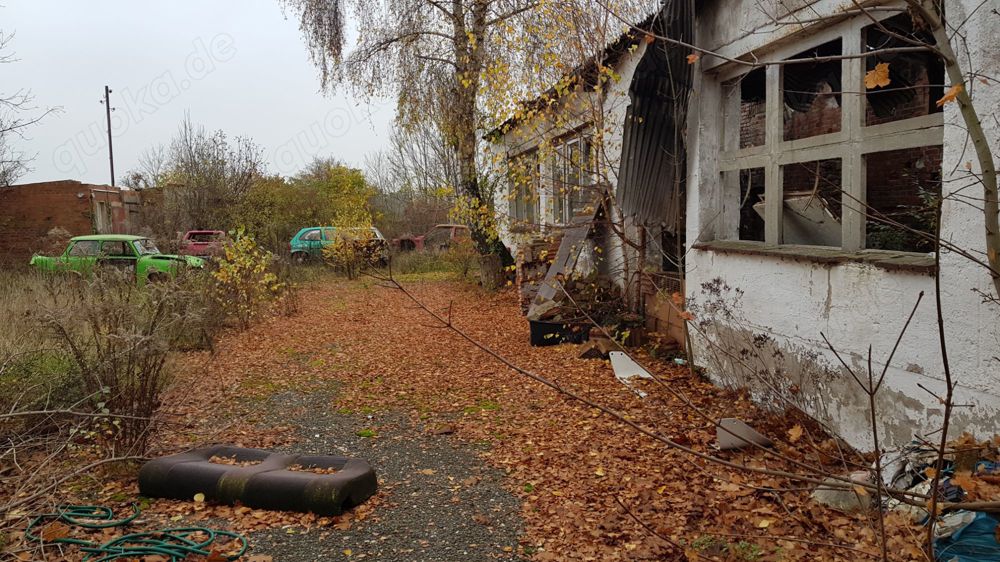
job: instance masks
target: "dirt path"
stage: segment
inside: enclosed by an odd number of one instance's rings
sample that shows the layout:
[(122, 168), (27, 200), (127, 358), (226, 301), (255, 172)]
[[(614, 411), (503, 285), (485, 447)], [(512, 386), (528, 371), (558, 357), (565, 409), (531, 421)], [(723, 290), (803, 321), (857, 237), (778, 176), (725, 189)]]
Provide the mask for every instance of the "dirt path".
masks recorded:
[[(214, 431), (214, 438), (253, 446), (344, 451), (371, 459), (381, 477), (384, 493), (345, 529), (343, 521), (317, 525), (300, 535), (295, 520), (251, 524), (246, 528), (279, 527), (253, 536), (259, 547), (279, 560), (348, 559), (401, 560), (488, 560), (518, 556), (539, 560), (683, 560), (682, 550), (654, 536), (621, 507), (619, 500), (656, 532), (690, 548), (731, 560), (857, 560), (872, 551), (873, 523), (862, 517), (830, 513), (808, 501), (800, 487), (784, 491), (785, 481), (716, 469), (660, 446), (598, 413), (520, 376), (438, 326), (399, 292), (369, 282), (334, 281), (319, 282), (306, 290), (299, 315), (272, 319), (220, 342), (214, 355), (192, 355), (183, 360), (188, 384), (176, 387), (185, 397), (173, 418), (187, 429), (175, 436), (177, 446)], [(711, 451), (715, 430), (675, 398), (653, 387), (644, 401), (616, 381), (607, 362), (576, 359), (576, 346), (531, 348), (513, 293), (485, 294), (472, 287), (441, 281), (411, 283), (412, 292), (436, 309), (450, 312), (457, 326), (512, 359), (701, 451)], [(778, 450), (807, 461), (832, 446), (809, 432), (792, 447), (785, 436), (793, 421), (765, 416), (740, 395), (725, 393), (672, 364), (647, 361), (659, 375), (714, 416), (740, 416), (778, 441)], [(761, 466), (781, 467), (757, 453), (729, 453), (729, 459)], [(818, 542), (840, 543), (849, 533), (851, 551), (834, 551)], [(184, 506), (159, 501), (154, 508), (170, 514)]]

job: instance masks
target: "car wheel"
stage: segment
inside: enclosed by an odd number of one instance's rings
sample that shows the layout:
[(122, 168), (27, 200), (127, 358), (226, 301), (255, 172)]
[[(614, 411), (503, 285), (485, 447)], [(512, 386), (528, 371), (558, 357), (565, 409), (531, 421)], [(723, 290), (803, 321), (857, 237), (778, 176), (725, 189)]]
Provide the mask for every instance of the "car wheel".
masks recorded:
[(167, 274), (160, 272), (154, 272), (147, 275), (147, 283), (162, 283), (170, 279)]
[(297, 252), (292, 254), (292, 261), (296, 264), (302, 265), (307, 263), (310, 261), (310, 257), (308, 253), (302, 252)]

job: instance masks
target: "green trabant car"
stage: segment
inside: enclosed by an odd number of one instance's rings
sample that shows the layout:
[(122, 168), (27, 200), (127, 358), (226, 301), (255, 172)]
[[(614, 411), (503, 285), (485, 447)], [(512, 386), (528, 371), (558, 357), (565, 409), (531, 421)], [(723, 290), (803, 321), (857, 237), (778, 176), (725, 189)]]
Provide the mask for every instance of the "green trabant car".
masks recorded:
[(86, 274), (98, 267), (110, 266), (127, 271), (134, 275), (138, 284), (173, 277), (181, 266), (199, 268), (204, 266), (204, 260), (193, 256), (167, 255), (161, 254), (153, 241), (148, 238), (138, 236), (114, 234), (80, 236), (72, 238), (62, 256), (52, 257), (36, 255), (31, 258), (30, 265), (43, 271), (68, 272)]

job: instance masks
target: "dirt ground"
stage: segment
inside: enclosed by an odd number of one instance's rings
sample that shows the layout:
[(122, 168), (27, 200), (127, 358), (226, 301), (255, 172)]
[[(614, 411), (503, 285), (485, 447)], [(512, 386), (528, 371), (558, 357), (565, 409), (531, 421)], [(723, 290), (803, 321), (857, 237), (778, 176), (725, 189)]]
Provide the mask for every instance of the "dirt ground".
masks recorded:
[[(230, 528), (248, 531), (255, 550), (279, 560), (487, 560), (515, 558), (538, 560), (851, 560), (877, 558), (874, 520), (827, 511), (807, 499), (807, 486), (744, 471), (717, 467), (654, 442), (611, 418), (523, 377), (442, 327), (400, 292), (368, 279), (352, 282), (330, 279), (305, 287), (299, 314), (270, 319), (242, 333), (221, 339), (213, 353), (189, 354), (181, 359), (182, 377), (166, 401), (172, 430), (159, 443), (166, 451), (199, 442), (223, 442), (300, 451), (346, 453), (369, 459), (380, 476), (380, 495), (347, 516), (330, 520), (279, 513), (239, 517), (227, 508), (157, 500), (150, 508), (150, 517), (224, 520)], [(676, 397), (648, 384), (644, 400), (616, 380), (607, 361), (577, 359), (578, 346), (532, 347), (513, 292), (489, 293), (456, 281), (413, 281), (406, 284), (421, 301), (453, 318), (454, 325), (520, 366), (546, 376), (693, 449), (714, 454), (714, 428)], [(718, 389), (681, 367), (640, 354), (642, 361), (674, 389), (715, 417), (740, 417), (774, 439), (777, 451), (802, 462), (825, 458), (832, 442), (807, 427), (803, 435), (789, 431), (798, 421), (763, 414), (742, 395)], [(894, 559), (916, 559), (917, 530), (890, 520), (890, 544)], [(756, 452), (716, 453), (745, 466), (787, 468), (787, 463)]]

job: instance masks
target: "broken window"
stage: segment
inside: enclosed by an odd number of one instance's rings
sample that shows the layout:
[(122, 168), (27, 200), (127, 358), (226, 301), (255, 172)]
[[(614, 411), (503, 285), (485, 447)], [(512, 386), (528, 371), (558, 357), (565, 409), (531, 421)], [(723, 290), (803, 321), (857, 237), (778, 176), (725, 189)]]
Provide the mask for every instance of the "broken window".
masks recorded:
[[(943, 68), (930, 51), (895, 49), (900, 46), (912, 46), (907, 39), (930, 41), (924, 32), (914, 29), (909, 13), (872, 12), (817, 28), (813, 45), (807, 39), (764, 47), (769, 59), (786, 61), (782, 64), (748, 70), (733, 64), (718, 72), (724, 108), (719, 163), (727, 212), (722, 236), (766, 243), (838, 247), (848, 251), (876, 250), (927, 252), (934, 227), (933, 204), (940, 197), (943, 118), (935, 103), (942, 94)], [(866, 82), (866, 73), (876, 69), (884, 73), (877, 86)]]
[(563, 139), (554, 147), (551, 160), (552, 186), (553, 201), (552, 206), (555, 224), (569, 224), (574, 214), (583, 210), (586, 205), (588, 188), (593, 184), (592, 147), (591, 142), (586, 133), (575, 133), (571, 136)]
[(509, 161), (508, 174), (510, 192), (509, 197), (509, 213), (513, 226), (534, 227), (537, 223), (539, 200), (539, 171), (537, 151), (533, 150), (513, 158)]
[(930, 252), (934, 250), (933, 237), (935, 233), (936, 205), (941, 193), (941, 168), (942, 146), (930, 146), (866, 154), (866, 247), (870, 249), (892, 250), (914, 252)]
[(739, 240), (746, 240), (763, 242), (765, 238), (764, 227), (764, 210), (765, 172), (764, 168), (739, 170), (740, 190), (740, 199)]
[[(785, 110), (784, 119), (784, 140), (788, 141), (841, 131), (842, 60), (835, 59), (820, 62), (796, 63), (789, 63), (782, 66), (782, 99)], [(789, 59), (811, 59), (842, 55), (841, 40), (838, 39), (799, 53)]]
[(827, 159), (817, 161), (801, 162), (783, 166), (782, 171), (783, 184), (782, 189), (783, 203), (782, 216), (782, 243), (839, 247), (841, 243), (841, 159)]
[(99, 241), (89, 240), (84, 240), (75, 242), (69, 253), (70, 256), (79, 257), (90, 257), (99, 255)]
[[(883, 86), (867, 89), (866, 98), (865, 124), (869, 126), (894, 121), (924, 116), (942, 111), (935, 103), (943, 94), (943, 85), (945, 80), (943, 63), (931, 52), (911, 52), (880, 53), (866, 58), (865, 72), (874, 71), (878, 65), (886, 64), (888, 83)], [(910, 14), (901, 14), (876, 24), (865, 27), (863, 31), (865, 50), (869, 52), (914, 46), (910, 41), (933, 44), (933, 37), (925, 31), (914, 31)]]
[(766, 86), (766, 78), (764, 68), (759, 68), (746, 74), (724, 86), (726, 121), (729, 126), (729, 130), (738, 131), (739, 149), (761, 146), (765, 144)]

